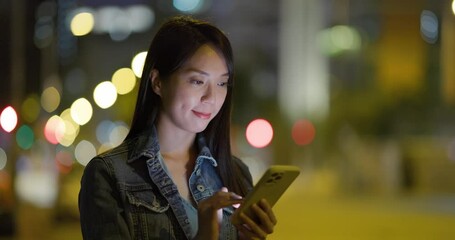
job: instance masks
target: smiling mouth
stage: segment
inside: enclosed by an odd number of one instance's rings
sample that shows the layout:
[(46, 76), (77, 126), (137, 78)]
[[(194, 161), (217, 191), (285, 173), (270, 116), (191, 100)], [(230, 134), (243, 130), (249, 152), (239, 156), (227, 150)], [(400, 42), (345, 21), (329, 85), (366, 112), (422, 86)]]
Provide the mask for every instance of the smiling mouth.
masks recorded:
[(193, 113), (198, 117), (202, 119), (210, 119), (211, 115), (211, 113), (204, 113), (196, 111), (193, 110)]

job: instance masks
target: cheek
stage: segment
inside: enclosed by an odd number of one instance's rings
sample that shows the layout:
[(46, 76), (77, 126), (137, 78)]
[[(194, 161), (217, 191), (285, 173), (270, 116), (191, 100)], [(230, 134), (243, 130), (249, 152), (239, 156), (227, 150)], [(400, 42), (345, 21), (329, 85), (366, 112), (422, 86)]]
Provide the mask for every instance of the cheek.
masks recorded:
[(191, 107), (198, 104), (199, 98), (193, 94), (189, 94), (188, 92), (177, 92), (173, 99), (173, 105), (178, 108), (185, 110), (193, 108)]
[(223, 105), (226, 100), (227, 94), (227, 92), (226, 91), (222, 92), (219, 96), (220, 96), (218, 101), (218, 98), (217, 100), (217, 110), (219, 111)]

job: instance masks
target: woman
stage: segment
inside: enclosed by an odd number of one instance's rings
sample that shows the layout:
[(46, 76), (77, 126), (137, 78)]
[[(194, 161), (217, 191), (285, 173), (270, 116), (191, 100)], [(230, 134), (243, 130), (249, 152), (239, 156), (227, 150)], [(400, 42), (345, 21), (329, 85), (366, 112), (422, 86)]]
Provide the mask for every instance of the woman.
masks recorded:
[[(229, 41), (219, 29), (210, 24), (187, 17), (175, 17), (164, 24), (156, 34), (149, 49), (142, 76), (134, 115), (130, 131), (124, 142), (114, 149), (96, 157), (87, 165), (82, 178), (79, 199), (82, 232), (85, 239), (263, 239), (272, 232), (277, 221), (267, 201), (263, 200), (253, 207), (259, 221), (255, 222), (245, 215), (236, 213), (233, 206), (242, 202), (242, 198), (252, 187), (251, 176), (246, 165), (231, 155), (230, 142), (230, 114), (233, 80), (233, 57)], [(234, 214), (239, 214), (242, 224), (233, 226), (229, 219)]]

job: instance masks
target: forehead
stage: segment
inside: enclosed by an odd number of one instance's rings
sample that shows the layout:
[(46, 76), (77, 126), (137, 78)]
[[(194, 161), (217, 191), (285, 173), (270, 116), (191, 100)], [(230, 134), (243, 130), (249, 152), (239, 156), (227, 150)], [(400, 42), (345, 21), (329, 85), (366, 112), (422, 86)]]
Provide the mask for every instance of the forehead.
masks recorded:
[(182, 70), (187, 70), (188, 68), (193, 69), (204, 71), (220, 72), (222, 76), (228, 72), (228, 70), (224, 56), (214, 47), (210, 45), (206, 44), (198, 48), (195, 52), (182, 66)]

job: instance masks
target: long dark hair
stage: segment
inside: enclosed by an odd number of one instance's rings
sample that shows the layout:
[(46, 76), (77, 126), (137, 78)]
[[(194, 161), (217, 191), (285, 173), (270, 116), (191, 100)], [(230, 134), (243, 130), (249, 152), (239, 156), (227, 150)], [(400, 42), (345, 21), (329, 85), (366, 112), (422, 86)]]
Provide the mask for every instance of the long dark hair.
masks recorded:
[(217, 49), (223, 56), (225, 60), (229, 74), (227, 95), (223, 104), (219, 112), (202, 133), (205, 138), (213, 156), (218, 162), (218, 172), (225, 186), (231, 191), (245, 195), (247, 191), (246, 183), (239, 167), (232, 159), (230, 143), (230, 129), (232, 94), (232, 88), (234, 84), (234, 69), (232, 49), (229, 40), (221, 30), (209, 23), (191, 18), (187, 16), (179, 16), (172, 18), (162, 25), (156, 34), (152, 42), (148, 51), (142, 75), (134, 114), (130, 130), (127, 139), (131, 138), (151, 127), (155, 124), (161, 105), (161, 99), (152, 89), (150, 77), (151, 71), (154, 69), (158, 70), (160, 78), (164, 80), (177, 70), (204, 44), (209, 44)]

